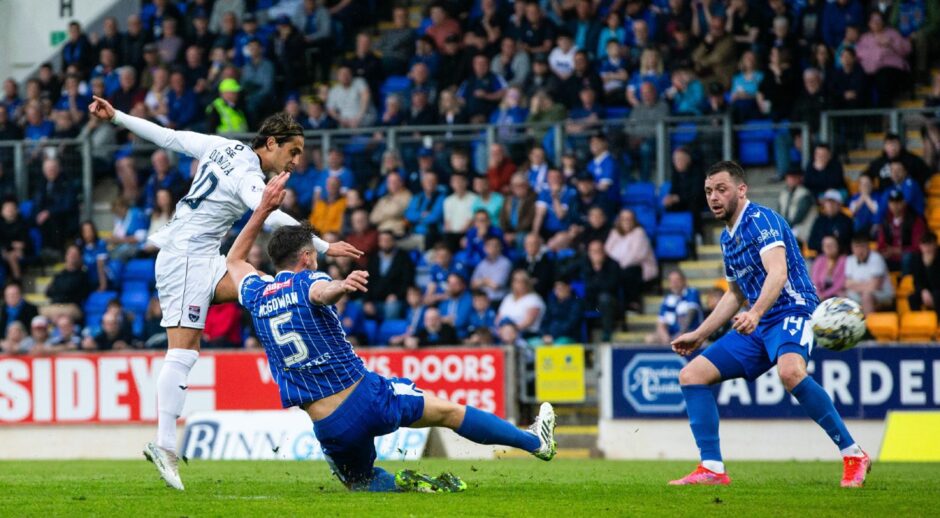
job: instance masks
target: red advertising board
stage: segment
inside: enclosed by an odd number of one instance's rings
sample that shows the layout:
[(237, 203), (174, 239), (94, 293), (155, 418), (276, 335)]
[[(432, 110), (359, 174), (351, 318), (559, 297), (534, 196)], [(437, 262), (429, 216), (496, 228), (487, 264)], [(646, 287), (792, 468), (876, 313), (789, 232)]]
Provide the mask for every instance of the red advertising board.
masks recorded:
[[(71, 354), (52, 357), (24, 357), (0, 356), (0, 424), (138, 423), (156, 421), (156, 378), (164, 354), (144, 353), (115, 353), (111, 354)], [(505, 417), (505, 375), (503, 351), (497, 348), (454, 348), (410, 351), (374, 349), (357, 350), (369, 369), (382, 375), (411, 378), (418, 387), (455, 402), (472, 405)], [(275, 409), (280, 408), (280, 400), (264, 354), (260, 352), (239, 351), (235, 352), (203, 353), (190, 375), (187, 399), (184, 416), (197, 411)]]

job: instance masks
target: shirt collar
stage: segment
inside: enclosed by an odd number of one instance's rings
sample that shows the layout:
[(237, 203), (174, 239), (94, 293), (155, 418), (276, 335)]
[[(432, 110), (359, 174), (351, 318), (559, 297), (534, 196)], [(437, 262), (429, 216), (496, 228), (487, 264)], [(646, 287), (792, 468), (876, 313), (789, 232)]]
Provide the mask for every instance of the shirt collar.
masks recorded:
[(746, 212), (750, 204), (750, 200), (746, 200), (738, 218), (733, 225), (728, 234), (733, 237), (736, 230), (744, 218)]

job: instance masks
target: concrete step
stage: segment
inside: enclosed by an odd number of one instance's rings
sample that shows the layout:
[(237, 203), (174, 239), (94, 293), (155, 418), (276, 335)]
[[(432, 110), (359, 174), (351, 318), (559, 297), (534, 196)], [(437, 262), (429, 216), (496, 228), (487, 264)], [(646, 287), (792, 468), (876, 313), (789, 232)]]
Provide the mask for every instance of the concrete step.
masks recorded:
[(630, 314), (627, 321), (627, 327), (630, 333), (641, 333), (645, 334), (654, 331), (658, 320), (658, 315), (654, 313), (652, 314), (645, 313), (641, 315)]
[[(716, 276), (705, 278), (689, 278), (687, 284), (700, 290), (701, 291), (710, 289), (716, 286), (716, 282), (723, 276), (719, 275), (714, 275)], [(664, 279), (662, 287), (664, 291), (668, 289), (667, 283)]]
[(647, 332), (633, 331), (626, 332), (618, 332), (613, 334), (612, 340), (617, 343), (625, 343), (640, 344), (644, 343)]
[(32, 291), (36, 293), (44, 293), (53, 280), (53, 276), (40, 276), (33, 279), (32, 287)]
[(656, 295), (654, 296), (644, 296), (643, 301), (645, 314), (658, 314), (661, 306), (665, 296)]
[[(865, 134), (865, 145), (867, 149), (877, 149), (881, 150), (883, 147), (884, 139), (886, 134), (883, 132), (870, 132)], [(911, 148), (918, 147), (922, 147), (921, 134), (919, 130), (908, 130), (904, 136), (907, 147)]]
[(26, 301), (34, 305), (39, 307), (43, 306), (48, 305), (50, 301), (44, 294), (38, 293), (25, 293), (23, 297)]

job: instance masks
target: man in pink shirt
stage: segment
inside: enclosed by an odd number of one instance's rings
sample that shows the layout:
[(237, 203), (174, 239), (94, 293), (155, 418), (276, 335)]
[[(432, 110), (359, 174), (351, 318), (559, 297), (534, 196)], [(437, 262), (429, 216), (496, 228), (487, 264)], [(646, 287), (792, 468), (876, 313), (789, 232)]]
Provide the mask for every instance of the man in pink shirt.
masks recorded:
[(861, 36), (856, 46), (856, 51), (859, 62), (864, 70), (873, 80), (878, 96), (878, 106), (890, 106), (904, 84), (908, 84), (909, 68), (907, 57), (911, 51), (911, 43), (893, 28), (885, 26), (883, 15), (877, 11), (873, 11), (869, 16), (868, 26), (870, 31)]

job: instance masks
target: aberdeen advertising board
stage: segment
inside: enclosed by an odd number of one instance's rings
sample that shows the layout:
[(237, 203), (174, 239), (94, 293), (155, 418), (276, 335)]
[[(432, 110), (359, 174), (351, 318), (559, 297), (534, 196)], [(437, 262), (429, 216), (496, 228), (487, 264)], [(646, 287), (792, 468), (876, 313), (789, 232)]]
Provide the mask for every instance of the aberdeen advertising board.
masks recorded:
[[(889, 410), (920, 410), (940, 408), (940, 347), (932, 346), (865, 347), (839, 353), (821, 349), (815, 350), (808, 367), (811, 374), (832, 397), (837, 409), (843, 417), (851, 419), (883, 419)], [(614, 418), (685, 418), (685, 405), (679, 383), (679, 372), (687, 360), (663, 348), (609, 348), (606, 365), (610, 366), (611, 373), (605, 414)], [(720, 416), (728, 418), (805, 418), (805, 413), (785, 390), (773, 368), (751, 383), (741, 379), (726, 381), (715, 389)]]

